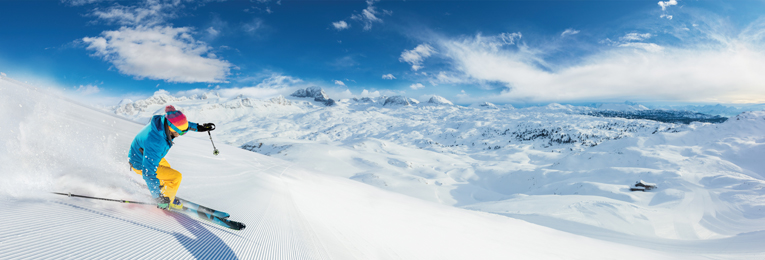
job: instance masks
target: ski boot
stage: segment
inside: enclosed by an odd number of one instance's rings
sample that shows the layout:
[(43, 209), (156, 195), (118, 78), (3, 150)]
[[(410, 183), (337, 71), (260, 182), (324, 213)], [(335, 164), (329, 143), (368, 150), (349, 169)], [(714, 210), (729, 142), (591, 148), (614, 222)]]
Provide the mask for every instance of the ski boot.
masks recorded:
[(178, 211), (183, 210), (183, 205), (182, 201), (181, 201), (177, 198), (175, 198), (172, 203), (169, 203), (168, 208), (168, 209), (172, 210), (176, 210)]

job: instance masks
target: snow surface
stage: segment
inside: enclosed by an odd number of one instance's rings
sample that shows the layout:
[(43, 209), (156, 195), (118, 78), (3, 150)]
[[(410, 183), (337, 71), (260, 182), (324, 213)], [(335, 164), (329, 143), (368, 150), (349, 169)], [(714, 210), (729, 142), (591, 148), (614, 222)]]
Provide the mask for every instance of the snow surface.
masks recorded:
[[(765, 112), (745, 113), (723, 124), (674, 125), (642, 120), (597, 118), (565, 113), (570, 107), (486, 110), (444, 106), (397, 106), (342, 100), (330, 108), (319, 102), (280, 97), (258, 101), (241, 96), (227, 101), (215, 95), (191, 98), (161, 97), (126, 110), (127, 103), (117, 109), (118, 116), (79, 105), (4, 77), (0, 79), (0, 119), (8, 124), (1, 125), (0, 216), (4, 219), (0, 233), (0, 259), (89, 258), (390, 259), (762, 259), (765, 255), (763, 170)], [(230, 213), (233, 219), (249, 225), (243, 232), (232, 231), (146, 206), (67, 198), (46, 193), (56, 191), (121, 199), (148, 200), (148, 192), (136, 184), (142, 179), (127, 168), (126, 155), (131, 140), (150, 116), (167, 104), (177, 105), (192, 122), (215, 122), (219, 128), (212, 133), (221, 154), (214, 157), (207, 134), (191, 133), (178, 139), (166, 159), (185, 176), (178, 196)], [(627, 187), (640, 179), (660, 185), (656, 191), (631, 193)], [(268, 156), (237, 147), (260, 144), (254, 151), (272, 155)]]

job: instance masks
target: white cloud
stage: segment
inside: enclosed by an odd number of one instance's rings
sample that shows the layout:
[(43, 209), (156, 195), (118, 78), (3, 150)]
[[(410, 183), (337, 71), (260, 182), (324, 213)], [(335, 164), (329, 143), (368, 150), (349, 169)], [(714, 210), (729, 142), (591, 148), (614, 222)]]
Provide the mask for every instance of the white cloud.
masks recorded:
[(346, 86), (345, 83), (339, 80), (334, 80), (334, 83), (335, 85)]
[(175, 2), (145, 1), (135, 6), (122, 6), (118, 4), (105, 9), (97, 8), (93, 10), (92, 15), (102, 20), (112, 23), (116, 23), (122, 25), (129, 25), (133, 26), (140, 25), (156, 25), (162, 23), (168, 18), (176, 17), (175, 12), (180, 2)]
[(98, 56), (111, 63), (122, 73), (140, 78), (146, 78), (164, 80), (171, 82), (183, 82), (187, 83), (200, 82), (223, 82), (229, 73), (232, 66), (228, 61), (217, 59), (205, 43), (193, 39), (189, 27), (176, 28), (165, 26), (138, 26), (134, 28), (123, 27), (115, 31), (104, 31), (100, 37), (86, 37), (82, 39), (87, 45), (87, 49), (94, 51), (94, 55)]
[(210, 27), (206, 30), (209, 35), (213, 37), (217, 36), (220, 32), (214, 28), (212, 27)]
[(633, 41), (642, 41), (650, 38), (653, 36), (649, 33), (647, 33), (641, 34), (633, 32), (634, 33), (627, 33), (625, 36), (621, 37), (620, 38), (621, 41), (626, 41), (624, 42)]
[(670, 0), (668, 1), (659, 1), (658, 4), (662, 9), (662, 11), (666, 11), (666, 8), (670, 6), (676, 5), (679, 3), (675, 0)]
[(95, 3), (97, 2), (108, 1), (110, 0), (63, 0), (60, 2), (69, 4), (73, 6), (78, 6)]
[[(494, 48), (502, 43), (495, 38), (493, 43), (481, 37), (471, 38), (442, 38), (435, 42), (439, 48), (439, 54), (451, 67), (452, 71), (434, 74), (429, 77), (435, 82), (458, 82), (479, 87), (482, 82), (496, 82), (495, 86), (504, 88), (500, 95), (492, 96), (494, 102), (565, 102), (588, 101), (614, 101), (633, 100), (691, 102), (765, 102), (765, 90), (762, 86), (765, 76), (756, 69), (765, 67), (765, 49), (761, 43), (765, 38), (765, 26), (751, 26), (736, 38), (725, 38), (721, 36), (709, 36), (705, 38), (715, 42), (697, 42), (676, 46), (661, 46), (651, 43), (639, 42), (654, 37), (650, 34), (631, 33), (621, 37), (620, 41), (571, 65), (541, 69), (537, 60), (541, 58), (533, 50)], [(486, 101), (488, 97), (473, 97), (463, 93), (457, 103), (467, 103)]]
[(346, 22), (342, 20), (341, 21), (335, 22), (332, 23), (335, 29), (340, 30), (342, 30), (350, 28), (350, 25)]
[[(241, 94), (248, 97), (264, 99), (275, 97), (279, 95), (288, 96), (298, 89), (309, 87), (315, 85), (310, 83), (305, 82), (301, 79), (283, 75), (276, 73), (265, 73), (255, 76), (239, 79), (239, 83), (253, 82), (254, 85), (245, 87), (219, 88), (213, 90), (218, 93), (224, 98), (232, 98)], [(185, 91), (181, 91), (175, 94), (177, 96), (188, 96), (210, 92), (212, 89), (199, 88)]]
[(631, 42), (630, 42), (626, 42), (628, 43), (624, 43), (617, 45), (620, 47), (629, 47), (633, 48), (642, 49), (649, 52), (660, 52), (664, 50), (664, 47), (658, 45), (654, 43)]
[(421, 89), (425, 87), (424, 85), (420, 83), (418, 83), (410, 85), (410, 88), (414, 90), (416, 90)]
[(643, 34), (632, 32), (633, 33), (628, 33), (618, 39), (618, 41), (614, 41), (607, 39), (602, 42), (613, 46), (642, 49), (646, 51), (653, 52), (661, 52), (665, 48), (654, 43), (647, 43), (641, 42), (654, 36), (649, 33), (643, 33)]
[(424, 43), (419, 45), (412, 50), (405, 50), (401, 55), (399, 61), (406, 62), (412, 65), (412, 70), (416, 71), (423, 68), (422, 63), (424, 59), (431, 56), (436, 51), (429, 45)]
[(661, 18), (665, 18), (669, 20), (672, 20), (673, 18), (673, 16), (671, 15), (663, 14), (659, 17)]
[(565, 31), (561, 33), (561, 37), (565, 37), (570, 35), (574, 35), (580, 33), (580, 31), (579, 30), (575, 30), (571, 28), (567, 29)]
[(249, 22), (242, 25), (242, 30), (243, 30), (247, 33), (252, 35), (260, 31), (265, 28), (265, 24), (262, 19), (256, 18)]
[(325, 93), (331, 98), (335, 100), (345, 99), (349, 99), (355, 97), (349, 89), (345, 88), (325, 88)]
[(377, 97), (381, 96), (381, 93), (378, 91), (371, 92), (365, 89), (364, 89), (360, 95), (362, 97)]
[(394, 75), (390, 74), (384, 74), (386, 75), (382, 75), (382, 79), (393, 80), (391, 79), (396, 79), (396, 77)]
[(82, 95), (90, 95), (95, 94), (100, 92), (100, 90), (97, 86), (88, 84), (90, 85), (81, 85), (78, 87), (74, 86), (75, 91)]
[[(371, 30), (373, 23), (381, 23), (384, 21), (377, 16), (381, 13), (378, 13), (377, 8), (372, 5), (379, 0), (366, 0), (367, 8), (363, 9), (360, 14), (352, 14), (351, 19), (359, 21), (364, 25), (363, 30)], [(382, 15), (391, 15), (392, 11), (382, 10)]]
[(461, 93), (456, 95), (456, 97), (457, 97), (461, 99), (466, 99), (470, 98), (470, 96), (465, 90), (461, 90)]

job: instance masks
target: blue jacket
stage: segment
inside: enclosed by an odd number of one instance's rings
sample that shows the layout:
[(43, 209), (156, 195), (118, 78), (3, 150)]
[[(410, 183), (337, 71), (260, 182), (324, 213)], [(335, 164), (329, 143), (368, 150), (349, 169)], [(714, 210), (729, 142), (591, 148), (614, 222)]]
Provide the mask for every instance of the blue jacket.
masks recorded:
[[(129, 162), (133, 168), (141, 170), (143, 178), (147, 184), (152, 196), (157, 199), (160, 195), (160, 183), (156, 176), (156, 172), (160, 161), (164, 158), (173, 144), (171, 136), (167, 126), (168, 123), (164, 115), (154, 115), (149, 124), (142, 129), (133, 140), (129, 153)], [(197, 131), (198, 127), (198, 123), (188, 122), (190, 131)]]

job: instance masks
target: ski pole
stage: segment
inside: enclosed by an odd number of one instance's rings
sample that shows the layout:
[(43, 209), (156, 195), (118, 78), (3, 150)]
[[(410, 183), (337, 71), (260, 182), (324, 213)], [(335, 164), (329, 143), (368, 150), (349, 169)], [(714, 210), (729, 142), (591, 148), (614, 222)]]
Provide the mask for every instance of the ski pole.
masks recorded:
[(90, 199), (100, 200), (116, 202), (123, 203), (150, 205), (156, 205), (156, 203), (152, 203), (136, 201), (123, 200), (113, 199), (95, 197), (73, 194), (69, 193), (51, 192), (54, 194), (66, 196), (71, 197), (83, 198)]
[(212, 124), (212, 129), (211, 129), (208, 131), (207, 132), (213, 146), (214, 150), (213, 154), (217, 156), (219, 153), (218, 149), (215, 146), (212, 138), (211, 135), (210, 131), (214, 130), (216, 125)]

